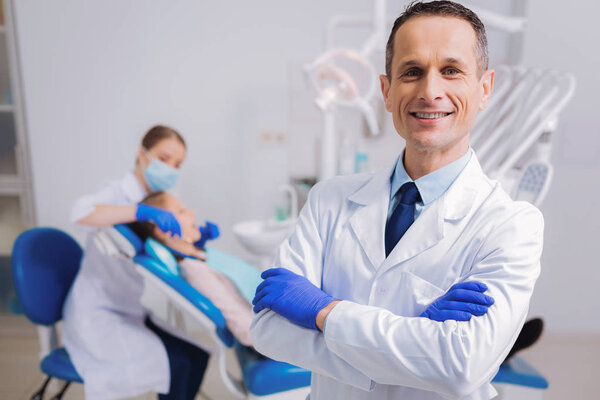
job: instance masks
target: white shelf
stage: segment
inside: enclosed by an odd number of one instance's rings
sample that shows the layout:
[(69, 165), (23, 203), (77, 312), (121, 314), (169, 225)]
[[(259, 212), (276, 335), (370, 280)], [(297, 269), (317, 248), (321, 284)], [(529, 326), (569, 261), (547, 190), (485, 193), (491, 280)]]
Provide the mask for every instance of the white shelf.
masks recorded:
[(15, 110), (14, 105), (10, 104), (0, 104), (0, 112), (12, 112)]
[(21, 194), (28, 190), (29, 182), (25, 181), (20, 177), (16, 175), (0, 175), (0, 195), (4, 195)]

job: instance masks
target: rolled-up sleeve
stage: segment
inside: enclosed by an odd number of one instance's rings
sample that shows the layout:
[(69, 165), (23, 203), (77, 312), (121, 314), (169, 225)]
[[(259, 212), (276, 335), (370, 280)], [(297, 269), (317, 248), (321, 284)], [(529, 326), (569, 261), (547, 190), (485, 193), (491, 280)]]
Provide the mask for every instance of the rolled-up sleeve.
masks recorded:
[(85, 195), (77, 199), (71, 209), (69, 217), (71, 223), (76, 223), (91, 214), (95, 209), (96, 205), (123, 205), (125, 204), (114, 184), (107, 184), (96, 192), (92, 194)]

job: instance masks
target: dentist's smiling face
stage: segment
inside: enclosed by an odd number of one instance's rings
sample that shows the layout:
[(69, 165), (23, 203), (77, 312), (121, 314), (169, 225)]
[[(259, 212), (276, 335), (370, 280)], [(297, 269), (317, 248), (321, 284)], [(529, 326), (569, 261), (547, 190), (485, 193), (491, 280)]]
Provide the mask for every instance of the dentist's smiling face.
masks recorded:
[(381, 75), (381, 87), (387, 110), (392, 113), (395, 129), (406, 141), (407, 151), (451, 153), (463, 154), (468, 147), (470, 131), (478, 111), (486, 107), (493, 85), (494, 71), (480, 71), (475, 51), (476, 35), (469, 22), (453, 17), (422, 16), (409, 19), (397, 30), (394, 39), (394, 54), (389, 77)]

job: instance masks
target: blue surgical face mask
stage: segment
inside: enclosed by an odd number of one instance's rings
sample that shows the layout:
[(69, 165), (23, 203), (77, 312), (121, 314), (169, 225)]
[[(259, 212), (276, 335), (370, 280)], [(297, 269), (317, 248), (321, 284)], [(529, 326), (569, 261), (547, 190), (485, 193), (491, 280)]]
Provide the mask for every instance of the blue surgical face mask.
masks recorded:
[(143, 172), (146, 182), (151, 189), (155, 191), (165, 191), (171, 188), (175, 185), (179, 175), (179, 171), (158, 159), (153, 158), (146, 154), (151, 159), (150, 163)]

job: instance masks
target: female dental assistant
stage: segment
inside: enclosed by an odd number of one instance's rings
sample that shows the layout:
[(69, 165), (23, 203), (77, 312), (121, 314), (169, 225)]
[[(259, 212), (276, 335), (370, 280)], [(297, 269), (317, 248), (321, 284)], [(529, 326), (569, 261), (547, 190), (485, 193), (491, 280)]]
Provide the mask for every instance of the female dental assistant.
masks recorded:
[[(148, 317), (148, 312), (140, 303), (143, 287), (143, 280), (129, 260), (108, 257), (100, 252), (94, 244), (94, 231), (88, 237), (80, 270), (68, 295), (63, 311), (63, 341), (77, 370), (83, 379), (86, 399), (116, 399), (135, 396), (151, 391), (159, 393), (159, 399), (193, 399), (200, 386), (208, 360), (206, 352), (158, 328)], [(155, 126), (146, 133), (137, 154), (136, 166), (133, 172), (128, 172), (121, 180), (108, 183), (94, 194), (84, 196), (77, 200), (71, 212), (71, 221), (84, 225), (99, 227), (136, 221), (154, 222), (160, 229), (173, 235), (181, 236), (180, 226), (172, 213), (155, 207), (138, 203), (151, 192), (170, 189), (176, 182), (179, 168), (185, 158), (186, 148), (183, 138), (173, 129), (163, 126)]]
[(92, 194), (83, 196), (77, 200), (71, 211), (71, 222), (91, 226), (100, 227), (137, 221), (155, 222), (162, 230), (180, 236), (180, 229), (175, 218), (171, 213), (158, 209), (149, 208), (138, 204), (147, 194), (156, 191), (164, 191), (173, 187), (177, 180), (179, 173), (179, 169), (185, 157), (186, 149), (184, 139), (174, 130), (165, 126), (155, 126), (148, 131), (143, 139), (137, 155), (136, 166), (133, 172), (128, 172), (121, 180), (110, 182), (98, 191)]

